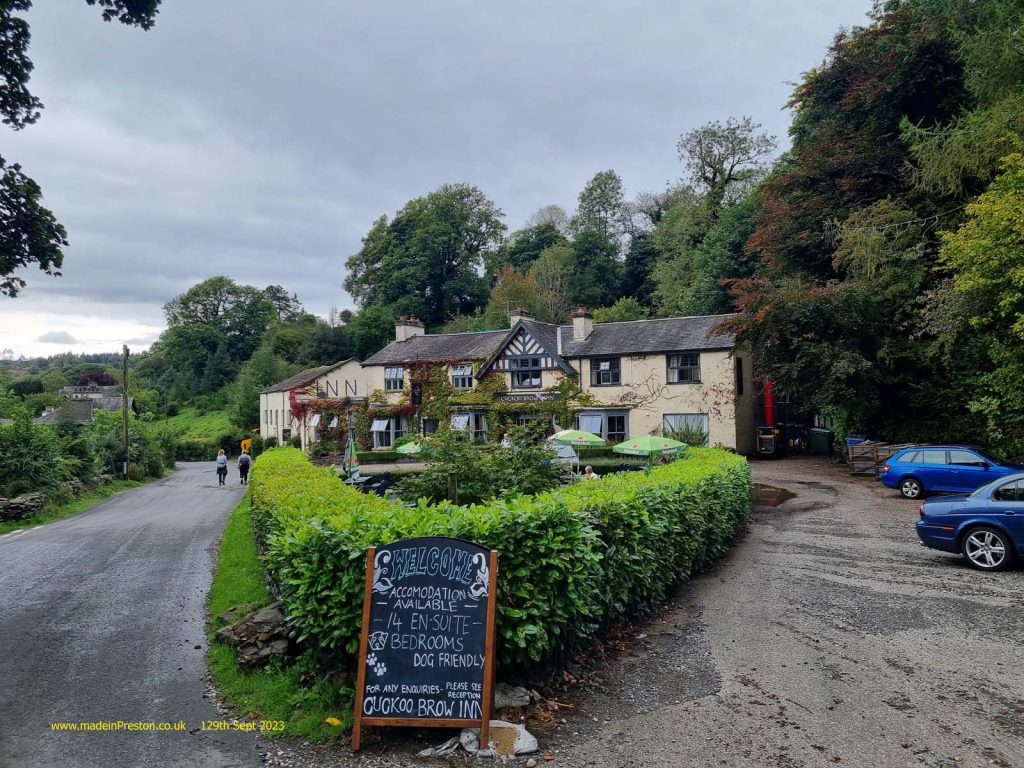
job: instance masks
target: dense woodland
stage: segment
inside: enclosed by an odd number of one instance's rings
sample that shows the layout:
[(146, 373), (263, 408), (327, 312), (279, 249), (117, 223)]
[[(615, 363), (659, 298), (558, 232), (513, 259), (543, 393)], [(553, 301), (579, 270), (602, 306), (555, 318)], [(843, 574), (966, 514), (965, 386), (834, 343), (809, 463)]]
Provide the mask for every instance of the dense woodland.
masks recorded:
[[(133, 389), (144, 411), (170, 415), (183, 406), (228, 410), (240, 430), (257, 424), (259, 389), (302, 368), (370, 354), (391, 340), (397, 314), (418, 315), (432, 332), (505, 328), (509, 311), (522, 304), (542, 321), (562, 322), (576, 305), (592, 308), (598, 321), (737, 312), (728, 325), (758, 353), (759, 373), (808, 410), (830, 417), (839, 434), (864, 431), (890, 439), (973, 441), (1024, 456), (1024, 117), (1024, 53), (1019, 44), (1024, 6), (1011, 0), (897, 0), (877, 4), (870, 25), (837, 33), (823, 62), (803, 75), (791, 98), (790, 150), (782, 152), (751, 118), (730, 118), (685, 131), (678, 140), (679, 165), (665, 170), (679, 182), (628, 198), (615, 170), (597, 172), (580, 192), (575, 212), (545, 204), (520, 229), (509, 231), (500, 207), (472, 184), (448, 183), (372, 223), (358, 252), (347, 259), (345, 287), (359, 308), (315, 318), (282, 286), (255, 288), (218, 276), (197, 285), (164, 306), (168, 328), (152, 349), (132, 360)], [(37, 409), (82, 371), (63, 357), (11, 382), (0, 382), (0, 410), (9, 412), (19, 400)]]

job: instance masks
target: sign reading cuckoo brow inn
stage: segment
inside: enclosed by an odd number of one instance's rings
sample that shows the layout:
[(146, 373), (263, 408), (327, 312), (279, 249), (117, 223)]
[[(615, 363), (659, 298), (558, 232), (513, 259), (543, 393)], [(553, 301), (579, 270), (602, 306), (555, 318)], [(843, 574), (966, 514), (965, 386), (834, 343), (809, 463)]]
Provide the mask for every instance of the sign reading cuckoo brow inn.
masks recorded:
[(492, 700), (494, 643), (495, 591), (499, 553), (459, 539), (436, 537), (424, 537), (403, 540), (367, 551), (366, 578), (352, 742), (354, 751), (359, 749), (362, 725), (396, 726), (481, 727), (480, 744), (487, 744)]

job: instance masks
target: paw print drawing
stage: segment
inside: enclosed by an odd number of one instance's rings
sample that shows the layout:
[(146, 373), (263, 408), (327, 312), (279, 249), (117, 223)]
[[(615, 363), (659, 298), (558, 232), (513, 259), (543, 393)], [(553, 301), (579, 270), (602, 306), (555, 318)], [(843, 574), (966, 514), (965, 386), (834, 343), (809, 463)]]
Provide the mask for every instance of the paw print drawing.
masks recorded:
[(379, 662), (375, 654), (371, 653), (366, 657), (367, 664), (374, 672), (378, 678), (387, 673), (387, 667), (383, 662)]

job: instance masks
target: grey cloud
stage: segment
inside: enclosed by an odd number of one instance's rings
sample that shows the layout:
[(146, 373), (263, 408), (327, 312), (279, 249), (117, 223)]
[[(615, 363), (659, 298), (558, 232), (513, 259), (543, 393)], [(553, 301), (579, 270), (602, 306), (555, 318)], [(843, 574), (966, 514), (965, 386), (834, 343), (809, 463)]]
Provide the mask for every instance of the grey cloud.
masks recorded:
[(36, 340), (43, 343), (58, 344), (78, 344), (78, 340), (69, 333), (65, 331), (55, 331), (42, 334)]

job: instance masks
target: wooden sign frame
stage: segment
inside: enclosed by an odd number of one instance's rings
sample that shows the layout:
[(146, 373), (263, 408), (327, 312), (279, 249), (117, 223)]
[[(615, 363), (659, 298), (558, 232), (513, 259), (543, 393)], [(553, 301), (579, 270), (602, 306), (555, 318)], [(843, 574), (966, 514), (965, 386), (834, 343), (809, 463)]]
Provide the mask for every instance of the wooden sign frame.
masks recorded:
[(424, 727), (480, 727), (480, 749), (489, 748), (489, 725), (493, 709), (495, 630), (499, 554), (497, 550), (489, 550), (488, 601), (486, 615), (481, 709), (483, 714), (480, 720), (466, 719), (366, 717), (362, 713), (365, 693), (366, 673), (372, 603), (372, 588), (377, 547), (370, 547), (367, 551), (363, 606), (352, 735), (352, 750), (358, 752), (361, 746), (361, 730), (363, 726)]

